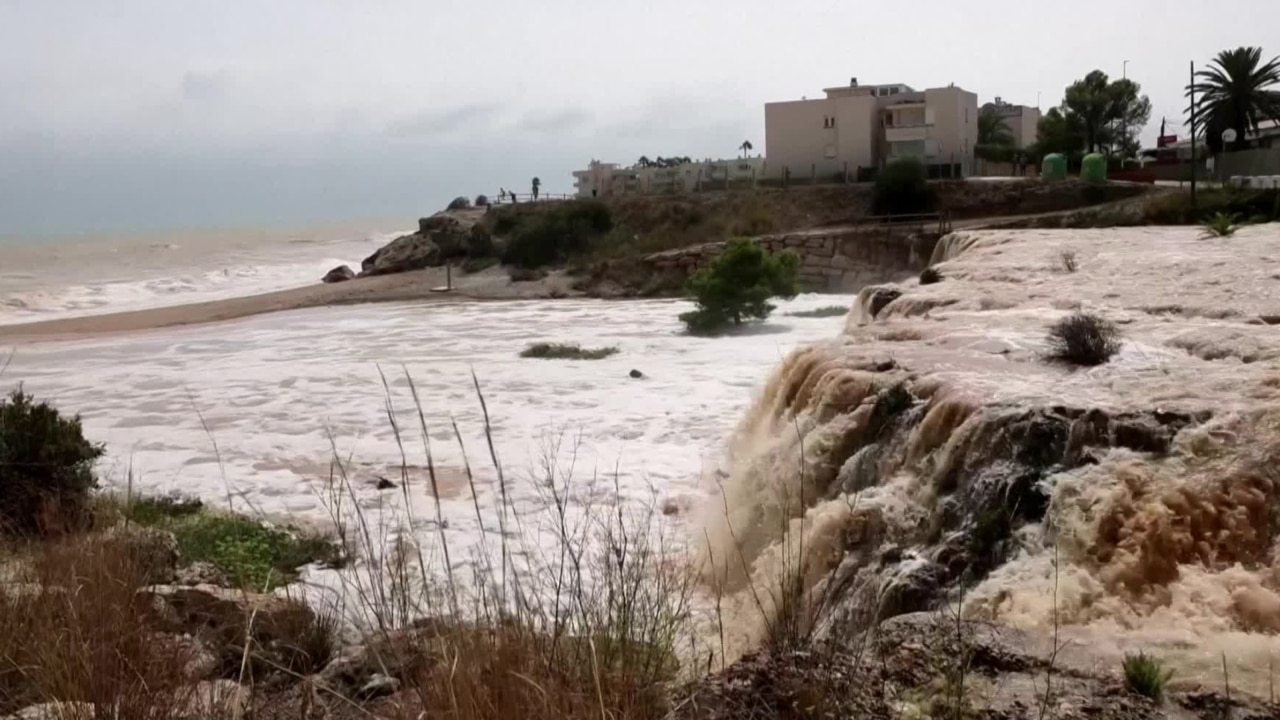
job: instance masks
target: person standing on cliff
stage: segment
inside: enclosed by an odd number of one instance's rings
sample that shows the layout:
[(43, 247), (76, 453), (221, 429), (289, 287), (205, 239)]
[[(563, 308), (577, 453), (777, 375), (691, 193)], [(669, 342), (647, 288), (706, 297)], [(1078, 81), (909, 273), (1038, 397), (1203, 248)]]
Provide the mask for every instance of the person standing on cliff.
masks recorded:
[(536, 202), (538, 199), (540, 186), (541, 182), (539, 177), (534, 177), (532, 180), (532, 200)]

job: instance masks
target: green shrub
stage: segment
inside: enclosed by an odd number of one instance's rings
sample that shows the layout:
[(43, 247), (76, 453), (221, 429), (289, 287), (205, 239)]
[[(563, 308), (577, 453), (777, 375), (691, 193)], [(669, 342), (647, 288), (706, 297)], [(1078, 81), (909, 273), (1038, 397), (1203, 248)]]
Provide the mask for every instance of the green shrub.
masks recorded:
[(522, 358), (554, 359), (596, 360), (611, 356), (619, 352), (617, 347), (611, 346), (596, 348), (582, 348), (576, 344), (554, 343), (539, 342), (530, 345), (519, 354)]
[(1233, 235), (1237, 228), (1237, 216), (1220, 211), (1215, 213), (1210, 217), (1206, 219), (1202, 225), (1205, 237), (1227, 237)]
[(1163, 699), (1165, 689), (1172, 676), (1172, 671), (1164, 668), (1161, 660), (1140, 652), (1136, 654), (1126, 654), (1122, 664), (1126, 685), (1131, 691), (1149, 698), (1158, 702)]
[(20, 388), (0, 403), (0, 532), (26, 536), (77, 527), (90, 519), (90, 492), (96, 485), (92, 464), (104, 453), (103, 447), (90, 442), (84, 437), (79, 416), (65, 417), (45, 402), (37, 403)]
[(460, 196), (454, 198), (447, 206), (447, 210), (460, 210), (469, 208), (472, 205), (466, 197)]
[(478, 194), (473, 203), (475, 207), (487, 207), (490, 205), (490, 201), (485, 194)]
[[(542, 211), (511, 215), (515, 220), (511, 226), (509, 242), (503, 256), (503, 263), (528, 268), (535, 268), (557, 263), (587, 250), (593, 240), (609, 232), (613, 226), (612, 213), (604, 203), (592, 200), (574, 200), (545, 206)], [(505, 227), (511, 223), (506, 213), (496, 221), (496, 227)]]
[(336, 565), (342, 561), (339, 549), (330, 538), (291, 533), (269, 526), (258, 520), (240, 515), (205, 512), (167, 526), (173, 531), (185, 562), (210, 561), (234, 581), (242, 586), (259, 589), (287, 584), (298, 578), (298, 567), (315, 562)]
[(145, 526), (157, 526), (167, 521), (190, 517), (205, 512), (204, 503), (199, 499), (176, 496), (160, 496), (156, 497), (142, 496), (127, 500), (123, 508), (124, 520)]
[(686, 288), (697, 304), (697, 309), (679, 316), (692, 332), (709, 332), (731, 325), (739, 325), (745, 319), (767, 317), (775, 307), (768, 300), (776, 296), (791, 298), (796, 294), (795, 282), (799, 263), (798, 257), (789, 251), (770, 256), (757, 244), (745, 239), (737, 239), (730, 242), (724, 253), (707, 269), (699, 271), (689, 280)]
[(879, 173), (876, 179), (873, 194), (873, 212), (878, 215), (926, 213), (934, 210), (937, 202), (936, 192), (927, 181), (924, 166), (916, 159), (903, 159), (891, 163)]

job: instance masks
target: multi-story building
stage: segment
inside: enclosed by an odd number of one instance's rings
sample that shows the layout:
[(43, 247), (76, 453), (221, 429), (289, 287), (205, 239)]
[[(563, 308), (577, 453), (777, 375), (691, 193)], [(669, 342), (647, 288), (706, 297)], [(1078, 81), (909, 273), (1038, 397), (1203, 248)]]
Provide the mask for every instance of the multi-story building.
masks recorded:
[(769, 103), (765, 104), (766, 150), (769, 177), (854, 179), (899, 158), (915, 158), (923, 162), (932, 177), (962, 177), (971, 174), (978, 130), (977, 95), (954, 86), (918, 91), (903, 84), (859, 85), (855, 77), (847, 87), (826, 88), (824, 98)]
[(992, 109), (999, 113), (1004, 120), (1014, 139), (1014, 147), (1021, 149), (1025, 148), (1036, 142), (1039, 122), (1041, 114), (1039, 109), (1027, 106), (1010, 104), (1003, 101), (1001, 97), (996, 97), (993, 102), (984, 104), (981, 109), (982, 113)]
[(639, 194), (674, 193), (752, 185), (765, 172), (765, 158), (757, 156), (724, 160), (705, 160), (666, 166), (638, 165), (623, 167), (614, 163), (604, 163), (593, 160), (586, 170), (574, 171), (576, 195), (584, 198)]

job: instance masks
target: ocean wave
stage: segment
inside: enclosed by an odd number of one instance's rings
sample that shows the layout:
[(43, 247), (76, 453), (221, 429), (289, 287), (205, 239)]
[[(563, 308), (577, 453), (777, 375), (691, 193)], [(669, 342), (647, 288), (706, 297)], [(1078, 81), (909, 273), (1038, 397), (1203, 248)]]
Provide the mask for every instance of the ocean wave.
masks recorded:
[(55, 288), (28, 289), (9, 293), (0, 293), (0, 324), (142, 309), (244, 296), (316, 284), (328, 269), (352, 260), (328, 257), (320, 260), (272, 264), (234, 265), (208, 269), (188, 269), (161, 276), (114, 282), (81, 284)]

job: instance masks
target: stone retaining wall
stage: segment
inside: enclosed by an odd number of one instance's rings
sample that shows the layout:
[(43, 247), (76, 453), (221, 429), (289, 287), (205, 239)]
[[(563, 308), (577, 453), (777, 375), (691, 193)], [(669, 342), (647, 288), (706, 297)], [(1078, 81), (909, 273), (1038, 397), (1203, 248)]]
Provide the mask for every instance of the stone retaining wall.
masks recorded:
[[(940, 235), (934, 232), (875, 227), (818, 230), (752, 238), (772, 254), (790, 249), (800, 257), (799, 283), (801, 290), (815, 292), (853, 293), (868, 285), (898, 281), (916, 274), (926, 266)], [(716, 242), (659, 253), (643, 258), (655, 273), (680, 273), (686, 276), (709, 266), (725, 250), (726, 242)]]

